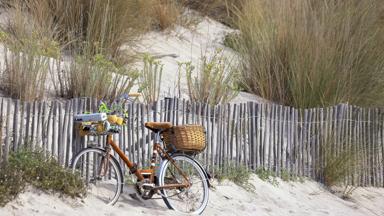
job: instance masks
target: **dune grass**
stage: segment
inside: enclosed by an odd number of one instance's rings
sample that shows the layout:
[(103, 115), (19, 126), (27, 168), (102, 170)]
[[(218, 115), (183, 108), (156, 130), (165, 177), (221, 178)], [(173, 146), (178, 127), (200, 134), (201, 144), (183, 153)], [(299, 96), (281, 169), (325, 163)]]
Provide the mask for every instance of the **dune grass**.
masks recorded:
[(120, 47), (124, 44), (133, 44), (142, 33), (147, 31), (151, 23), (151, 18), (147, 13), (149, 6), (147, 1), (123, 0), (106, 1), (102, 0), (96, 0), (92, 1), (86, 0), (69, 0), (65, 1), (55, 0), (17, 0), (9, 3), (10, 10), (17, 9), (22, 11), (23, 15), (29, 17), (31, 22), (46, 29), (45, 33), (57, 41), (67, 49), (75, 50), (77, 54), (88, 53), (102, 53), (103, 55), (115, 57), (120, 54)]
[(369, 2), (354, 0), (347, 1), (325, 0), (246, 0), (240, 10), (236, 12), (236, 25), (241, 32), (235, 45), (240, 54), (243, 64), (241, 76), (243, 86), (246, 90), (278, 103), (302, 108), (331, 105), (341, 103), (347, 103), (365, 106), (379, 106), (384, 104), (383, 94), (384, 86), (384, 42), (383, 5), (381, 1), (375, 0)]
[[(46, 92), (46, 82), (50, 67), (51, 59), (57, 57), (59, 52), (59, 48), (57, 44), (48, 38), (44, 37), (37, 31), (34, 33), (28, 34), (24, 32), (20, 32), (17, 37), (0, 30), (0, 40), (4, 45), (2, 59), (3, 64), (0, 68), (0, 89), (6, 94), (14, 98), (20, 99), (24, 101), (32, 101), (42, 99)], [(21, 19), (19, 25), (27, 25), (26, 20)]]

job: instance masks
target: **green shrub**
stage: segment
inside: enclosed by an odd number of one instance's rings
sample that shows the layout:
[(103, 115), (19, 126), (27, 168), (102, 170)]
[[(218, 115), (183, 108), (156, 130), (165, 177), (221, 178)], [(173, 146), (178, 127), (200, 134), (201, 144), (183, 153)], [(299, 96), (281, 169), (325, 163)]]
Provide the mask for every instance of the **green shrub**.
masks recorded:
[(369, 105), (383, 105), (384, 80), (384, 25), (381, 19), (384, 11), (382, 1), (376, 0), (367, 2), (356, 0), (345, 1), (325, 0), (277, 0), (273, 1), (265, 0), (246, 0), (241, 10), (237, 11), (237, 26), (241, 33), (235, 45), (243, 62), (241, 78), (247, 90), (275, 102), (302, 108), (331, 105), (341, 103), (350, 103), (364, 106)]
[[(193, 66), (191, 62), (183, 63), (179, 63), (179, 70), (184, 70), (187, 78), (187, 82), (188, 92), (190, 100), (207, 104), (215, 105), (221, 103), (227, 103), (238, 94), (236, 83), (237, 83), (237, 71), (228, 58), (224, 56), (221, 50), (217, 50), (211, 57), (202, 57), (200, 66), (196, 68)], [(196, 72), (193, 70), (197, 69)]]
[(56, 159), (51, 156), (44, 156), (43, 151), (32, 151), (24, 149), (11, 154), (8, 163), (2, 164), (0, 172), (0, 205), (4, 205), (15, 197), (22, 191), (27, 184), (31, 185), (39, 189), (50, 192), (56, 192), (73, 197), (81, 197), (85, 195), (85, 187), (80, 177), (72, 173), (71, 171), (64, 168), (58, 163)]
[(4, 206), (7, 203), (13, 200), (25, 187), (25, 182), (23, 181), (22, 174), (19, 170), (15, 170), (13, 167), (6, 165), (2, 164), (0, 167), (1, 167), (0, 172), (0, 206)]

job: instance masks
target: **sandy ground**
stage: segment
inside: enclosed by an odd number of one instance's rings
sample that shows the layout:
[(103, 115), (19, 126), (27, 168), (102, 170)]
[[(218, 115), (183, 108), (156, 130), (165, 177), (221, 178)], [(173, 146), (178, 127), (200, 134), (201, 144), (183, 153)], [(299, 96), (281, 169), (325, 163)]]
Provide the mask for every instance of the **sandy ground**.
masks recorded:
[[(210, 198), (209, 203), (203, 215), (239, 215), (243, 216), (247, 215), (270, 216), (295, 215), (302, 216), (312, 215), (315, 216), (324, 216), (328, 215), (341, 216), (345, 215), (352, 216), (380, 216), (384, 215), (384, 188), (358, 188), (352, 195), (351, 199), (344, 200), (324, 189), (322, 185), (312, 181), (298, 182), (285, 182), (278, 180), (278, 185), (273, 185), (263, 181), (254, 175), (249, 181), (255, 188), (254, 192), (249, 191), (236, 185), (231, 182), (215, 183), (215, 188), (210, 190)], [(114, 206), (106, 206), (94, 197), (88, 197), (83, 200), (78, 200), (67, 198), (61, 198), (56, 195), (50, 195), (30, 188), (15, 200), (7, 204), (4, 208), (0, 208), (0, 215), (66, 215), (120, 215), (124, 214), (133, 215), (146, 215), (150, 214), (159, 215), (180, 215), (170, 210), (168, 210), (161, 199), (143, 201), (131, 198), (128, 194), (131, 193), (126, 187), (125, 191)]]

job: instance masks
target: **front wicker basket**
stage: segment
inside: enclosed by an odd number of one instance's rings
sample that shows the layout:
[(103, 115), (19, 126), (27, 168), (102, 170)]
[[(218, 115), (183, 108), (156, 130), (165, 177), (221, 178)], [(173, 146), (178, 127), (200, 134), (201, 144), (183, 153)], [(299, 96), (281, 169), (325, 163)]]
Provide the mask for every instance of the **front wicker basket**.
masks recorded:
[(203, 126), (199, 125), (183, 125), (179, 126), (175, 126), (168, 130), (163, 133), (163, 139), (165, 147), (170, 151), (180, 151), (192, 153), (198, 153), (203, 151), (206, 147), (206, 139), (205, 130)]

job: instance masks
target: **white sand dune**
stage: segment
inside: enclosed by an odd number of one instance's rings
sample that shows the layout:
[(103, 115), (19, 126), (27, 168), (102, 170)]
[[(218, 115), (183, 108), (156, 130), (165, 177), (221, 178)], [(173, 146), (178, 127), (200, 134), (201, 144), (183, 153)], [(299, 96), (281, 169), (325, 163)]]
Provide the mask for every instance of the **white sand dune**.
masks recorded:
[[(209, 203), (203, 215), (237, 215), (278, 216), (291, 215), (306, 216), (310, 215), (317, 216), (358, 216), (362, 215), (367, 216), (380, 216), (384, 215), (384, 188), (358, 188), (352, 195), (351, 199), (344, 200), (326, 190), (318, 183), (311, 181), (305, 181), (304, 183), (294, 182), (285, 182), (278, 180), (279, 184), (275, 186), (267, 182), (262, 181), (256, 176), (252, 176), (250, 183), (254, 185), (255, 192), (248, 191), (228, 181), (219, 184), (215, 183), (215, 188), (210, 191), (210, 198)], [(74, 215), (130, 215), (134, 216), (139, 215), (181, 215), (171, 210), (168, 210), (161, 199), (143, 201), (129, 197), (130, 191), (126, 189), (115, 206), (106, 206), (99, 200), (93, 197), (88, 197), (83, 200), (67, 198), (61, 198), (56, 195), (50, 195), (34, 189), (28, 189), (15, 200), (9, 203), (4, 207), (0, 209), (0, 215), (61, 215), (65, 216)]]

